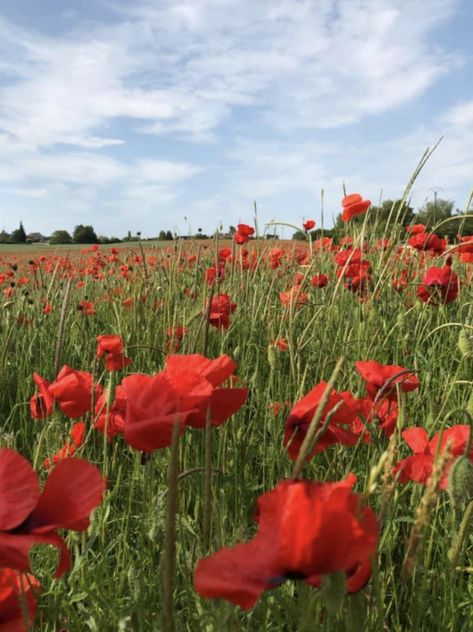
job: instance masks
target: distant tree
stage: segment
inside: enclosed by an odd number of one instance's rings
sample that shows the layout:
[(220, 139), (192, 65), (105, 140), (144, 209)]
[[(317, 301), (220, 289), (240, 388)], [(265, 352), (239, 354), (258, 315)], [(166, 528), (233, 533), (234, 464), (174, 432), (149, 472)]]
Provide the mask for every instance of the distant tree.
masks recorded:
[(27, 236), (23, 226), (22, 222), (20, 222), (19, 228), (15, 230), (11, 233), (10, 240), (14, 243), (25, 243), (27, 239)]
[(230, 225), (229, 228), (229, 235), (232, 236), (236, 233), (237, 230), (235, 226)]
[(98, 243), (98, 239), (95, 231), (92, 226), (88, 225), (77, 225), (74, 230), (73, 235), (73, 239), (74, 243), (89, 244)]
[(165, 240), (166, 240), (170, 241), (174, 239), (172, 232), (169, 229), (165, 234)]
[(68, 231), (64, 230), (57, 230), (52, 233), (49, 239), (49, 244), (72, 244), (72, 238)]
[(416, 216), (416, 221), (426, 224), (429, 229), (434, 227), (433, 226), (437, 223), (452, 216), (454, 209), (454, 202), (450, 200), (438, 198), (433, 199), (435, 200), (430, 200), (424, 204), (424, 205), (418, 212)]
[(10, 234), (8, 233), (3, 229), (2, 230), (0, 233), (0, 243), (7, 243), (11, 241)]

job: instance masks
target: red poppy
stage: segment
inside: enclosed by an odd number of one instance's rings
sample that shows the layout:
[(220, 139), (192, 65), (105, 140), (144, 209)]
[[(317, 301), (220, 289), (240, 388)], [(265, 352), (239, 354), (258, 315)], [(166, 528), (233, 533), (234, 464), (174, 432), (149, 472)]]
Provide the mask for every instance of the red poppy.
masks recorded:
[(78, 371), (66, 365), (64, 365), (54, 382), (49, 385), (49, 391), (54, 398), (58, 403), (63, 413), (70, 418), (78, 418), (84, 415), (91, 410), (93, 390), (96, 398), (102, 393), (102, 387), (98, 385), (93, 386), (93, 377), (91, 373), (84, 371)]
[(441, 268), (434, 266), (429, 268), (421, 284), (417, 290), (417, 295), (422, 301), (433, 305), (442, 304), (447, 304), (455, 300), (458, 295), (459, 287), (458, 278), (449, 265), (446, 265)]
[[(448, 473), (453, 462), (458, 458), (464, 455), (470, 434), (470, 429), (468, 425), (457, 425), (443, 431), (439, 431), (429, 442), (427, 432), (424, 428), (418, 427), (411, 428), (402, 432), (402, 436), (411, 449), (414, 455), (398, 462), (393, 470), (393, 474), (397, 475), (400, 483), (404, 484), (410, 481), (426, 484), (431, 476), (434, 462), (437, 451), (442, 452), (445, 448), (447, 442), (451, 442), (452, 456), (447, 465), (440, 484), (440, 489), (446, 489), (448, 485)], [(470, 459), (473, 463), (473, 445), (470, 451)], [(437, 446), (441, 436), (440, 447)]]
[(320, 289), (326, 287), (328, 284), (328, 277), (324, 274), (318, 274), (311, 278), (311, 285), (315, 287)]
[(235, 242), (240, 245), (248, 242), (255, 231), (253, 227), (245, 224), (237, 224), (237, 230), (234, 236)]
[(419, 251), (430, 251), (436, 254), (442, 254), (445, 250), (447, 246), (447, 241), (439, 237), (434, 233), (420, 232), (418, 233), (414, 233), (412, 237), (409, 238), (408, 243), (410, 246)]
[[(362, 507), (361, 496), (351, 490), (356, 478), (350, 474), (345, 480), (334, 483), (319, 483), (310, 481), (288, 480), (280, 482), (275, 489), (260, 496), (258, 500), (258, 532), (252, 541), (230, 548), (224, 547), (214, 554), (198, 562), (194, 576), (194, 584), (198, 593), (204, 598), (223, 598), (245, 609), (251, 609), (265, 590), (276, 588), (289, 579), (301, 579), (312, 585), (320, 585), (321, 576), (341, 571), (351, 575), (362, 565), (369, 568), (370, 560), (376, 550), (378, 531), (376, 515), (369, 507)], [(362, 588), (361, 581), (356, 581), (354, 589)], [(370, 576), (365, 571), (365, 583)]]
[(348, 221), (356, 215), (365, 213), (371, 205), (371, 202), (368, 200), (363, 200), (362, 196), (358, 194), (351, 194), (343, 198), (342, 203), (343, 210), (342, 217), (342, 221)]
[(83, 445), (85, 432), (85, 424), (82, 422), (76, 422), (72, 427), (70, 433), (70, 438), (62, 448), (50, 459), (48, 458), (44, 460), (43, 465), (45, 469), (50, 469), (51, 465), (56, 464), (60, 461), (65, 459), (74, 455), (77, 449)]
[(35, 372), (33, 374), (33, 379), (39, 391), (39, 392), (31, 397), (30, 402), (30, 408), (31, 416), (35, 419), (44, 419), (52, 413), (54, 406), (54, 399), (49, 389), (49, 382)]
[(106, 395), (102, 394), (97, 401), (95, 407), (95, 411), (96, 419), (94, 425), (94, 429), (106, 434), (110, 442), (116, 434), (123, 434), (125, 425), (126, 403), (126, 395), (122, 385), (118, 385), (115, 391), (115, 398), (107, 412), (107, 400)]
[[(356, 369), (365, 382), (366, 388), (369, 395), (372, 399), (376, 398), (379, 391), (383, 388), (383, 397), (393, 401), (397, 401), (397, 396), (396, 385), (399, 385), (401, 392), (407, 392), (412, 391), (418, 388), (420, 384), (419, 380), (415, 374), (406, 372), (405, 368), (395, 365), (384, 365), (373, 360), (359, 361), (355, 363)], [(389, 383), (389, 386), (385, 386)]]
[(206, 424), (207, 414), (210, 414), (212, 426), (219, 426), (240, 409), (246, 401), (248, 394), (248, 388), (221, 388), (222, 383), (231, 377), (237, 366), (228, 355), (223, 355), (216, 359), (212, 360), (198, 354), (191, 355), (171, 355), (167, 357), (163, 374), (169, 381), (180, 399), (180, 408), (184, 410), (195, 409), (186, 417), (186, 425), (196, 428), (204, 428)]
[(308, 220), (303, 223), (303, 226), (306, 231), (310, 231), (311, 230), (315, 227), (316, 223), (314, 220)]
[[(350, 429), (358, 413), (359, 408), (357, 400), (349, 392), (339, 393), (332, 389), (327, 405), (324, 409), (319, 426), (321, 429), (327, 415), (337, 404), (341, 403), (340, 407), (331, 417), (328, 427), (316, 445), (314, 449), (307, 457), (309, 459), (334, 444), (341, 444), (347, 446), (355, 446), (360, 436)], [(327, 386), (327, 382), (322, 382), (317, 385), (304, 397), (296, 403), (290, 412), (285, 425), (284, 445), (287, 447), (290, 460), (296, 460), (308, 429)]]
[(33, 575), (20, 573), (10, 568), (4, 568), (0, 570), (0, 632), (27, 632), (31, 629), (36, 613), (36, 603), (35, 592), (40, 586), (39, 582)]
[(55, 576), (60, 576), (71, 567), (69, 554), (64, 542), (57, 533), (57, 529), (69, 529), (82, 532), (88, 528), (90, 514), (101, 502), (105, 487), (105, 482), (98, 469), (86, 461), (75, 458), (68, 458), (59, 462), (49, 476), (41, 493), (38, 478), (28, 461), (14, 450), (3, 447), (0, 451), (0, 567), (7, 567), (26, 572), (30, 570), (29, 549), (36, 544), (48, 544), (60, 549), (60, 559)]
[(210, 308), (209, 321), (212, 326), (219, 328), (227, 329), (229, 327), (230, 319), (230, 315), (236, 310), (237, 306), (236, 304), (231, 302), (230, 296), (227, 294), (220, 294), (212, 298)]
[(96, 355), (97, 359), (99, 359), (105, 355), (105, 365), (107, 370), (112, 371), (120, 370), (129, 365), (132, 364), (132, 360), (124, 355), (123, 348), (123, 343), (121, 337), (117, 335), (100, 335), (96, 338), (98, 343)]
[(280, 351), (287, 351), (289, 348), (289, 344), (287, 340), (283, 338), (278, 338), (271, 341), (271, 345), (275, 346)]
[(406, 232), (412, 235), (414, 235), (421, 234), (426, 232), (426, 225), (422, 224), (415, 224), (406, 227)]
[(134, 448), (147, 452), (170, 446), (172, 442), (173, 430), (176, 423), (180, 425), (180, 434), (184, 432), (186, 422), (191, 413), (197, 412), (197, 407), (193, 406), (184, 407), (179, 395), (168, 378), (163, 373), (159, 373), (154, 376), (135, 374), (126, 377), (122, 382), (122, 392), (126, 399), (124, 434), (125, 441)]

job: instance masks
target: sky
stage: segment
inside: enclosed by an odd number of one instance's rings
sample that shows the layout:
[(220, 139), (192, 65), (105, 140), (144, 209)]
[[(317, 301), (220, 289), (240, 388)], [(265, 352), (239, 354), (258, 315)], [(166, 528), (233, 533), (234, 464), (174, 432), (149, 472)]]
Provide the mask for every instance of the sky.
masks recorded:
[(299, 224), (308, 217), (329, 228), (339, 211), (344, 182), (348, 193), (356, 192), (373, 201), (400, 197), (423, 152), (444, 137), (414, 185), (412, 203), (418, 208), (436, 193), (464, 210), (473, 182), (473, 2), (467, 0), (169, 0), (2, 0), (0, 7), (0, 229), (14, 230), (21, 220), (27, 232), (72, 231), (76, 224), (92, 224), (98, 234), (119, 237), (139, 231), (150, 238), (163, 229), (185, 234), (253, 221), (256, 200), (259, 230), (272, 220)]

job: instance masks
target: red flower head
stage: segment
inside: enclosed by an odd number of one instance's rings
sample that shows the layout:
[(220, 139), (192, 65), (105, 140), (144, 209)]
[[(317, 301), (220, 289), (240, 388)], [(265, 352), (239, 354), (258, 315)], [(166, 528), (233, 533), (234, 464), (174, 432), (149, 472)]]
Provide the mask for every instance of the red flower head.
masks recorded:
[(171, 355), (166, 358), (166, 364), (162, 374), (168, 379), (180, 400), (180, 407), (184, 410), (195, 409), (186, 417), (186, 425), (196, 428), (205, 428), (207, 415), (210, 414), (212, 426), (219, 426), (240, 409), (246, 401), (248, 394), (248, 388), (221, 388), (222, 384), (231, 377), (237, 366), (228, 355), (223, 355), (213, 361), (197, 353), (191, 355)]
[[(331, 417), (328, 427), (316, 445), (314, 449), (307, 457), (311, 458), (331, 445), (338, 443), (347, 446), (354, 446), (358, 441), (358, 435), (349, 429), (358, 414), (358, 402), (349, 392), (338, 393), (333, 389), (323, 413), (319, 428), (321, 428), (327, 415), (337, 404), (341, 403), (340, 407)], [(286, 420), (284, 442), (291, 460), (296, 460), (308, 429), (327, 386), (327, 382), (322, 382), (317, 385), (304, 397), (295, 404)]]
[(434, 266), (429, 268), (421, 284), (417, 290), (417, 296), (424, 302), (434, 305), (443, 304), (447, 304), (455, 300), (458, 295), (459, 285), (457, 276), (453, 271), (450, 266), (446, 265), (441, 268)]
[(316, 223), (314, 220), (308, 220), (303, 223), (303, 226), (306, 231), (310, 231), (311, 230), (315, 227)]
[(219, 294), (212, 299), (210, 307), (209, 321), (212, 326), (219, 328), (227, 329), (229, 327), (230, 315), (236, 310), (237, 306), (236, 304), (231, 302), (230, 296), (227, 294)]
[(354, 592), (361, 589), (370, 577), (370, 559), (376, 551), (378, 532), (376, 515), (369, 507), (362, 507), (360, 496), (351, 490), (356, 478), (351, 474), (344, 481), (333, 483), (320, 483), (309, 481), (288, 480), (280, 482), (275, 489), (260, 496), (258, 500), (258, 532), (250, 542), (222, 549), (198, 562), (194, 577), (194, 584), (198, 593), (204, 598), (223, 598), (245, 609), (252, 608), (265, 590), (276, 588), (289, 579), (301, 579), (312, 585), (320, 585), (322, 575), (343, 571), (347, 576), (347, 591)]
[(237, 224), (237, 231), (234, 236), (235, 242), (240, 245), (248, 242), (254, 233), (254, 228), (248, 225), (244, 224)]
[(442, 254), (445, 250), (447, 246), (447, 241), (439, 237), (434, 233), (418, 232), (420, 233), (414, 233), (412, 237), (409, 238), (408, 243), (410, 246), (419, 251), (430, 251), (436, 254)]
[(44, 419), (52, 413), (54, 406), (54, 399), (49, 390), (49, 382), (35, 372), (33, 374), (33, 379), (39, 391), (39, 393), (32, 396), (30, 403), (31, 416), (35, 419)]
[[(439, 431), (429, 442), (427, 432), (424, 428), (418, 427), (411, 428), (402, 432), (402, 436), (415, 455), (398, 462), (393, 470), (393, 474), (398, 476), (399, 482), (403, 484), (412, 481), (426, 485), (431, 475), (437, 450), (441, 453), (445, 448), (448, 441), (452, 443), (452, 456), (447, 465), (440, 484), (440, 489), (446, 489), (448, 485), (448, 473), (454, 461), (465, 453), (470, 433), (469, 425), (456, 425), (444, 431)], [(473, 445), (468, 456), (473, 463)], [(438, 443), (441, 436), (441, 442), (438, 448)]]
[(49, 392), (58, 403), (62, 411), (65, 415), (71, 418), (78, 418), (84, 415), (91, 410), (92, 402), (92, 393), (95, 392), (95, 397), (98, 397), (102, 391), (102, 387), (98, 385), (93, 386), (93, 377), (91, 373), (84, 371), (78, 371), (66, 365), (64, 365), (54, 382), (49, 385)]
[(96, 355), (97, 359), (99, 359), (105, 355), (105, 361), (106, 369), (110, 371), (116, 371), (132, 364), (132, 360), (124, 355), (123, 349), (123, 345), (121, 337), (117, 335), (100, 335), (96, 337), (98, 345)]
[(358, 194), (351, 194), (343, 198), (342, 203), (343, 210), (342, 217), (342, 221), (348, 221), (356, 215), (365, 213), (371, 205), (371, 202), (368, 200), (363, 200), (362, 196)]
[(101, 503), (106, 483), (97, 468), (83, 459), (70, 458), (60, 461), (49, 476), (42, 492), (39, 486), (38, 478), (28, 461), (14, 450), (3, 447), (0, 451), (0, 567), (7, 567), (26, 572), (30, 570), (29, 549), (36, 544), (48, 544), (60, 549), (60, 560), (55, 576), (60, 576), (71, 567), (69, 554), (64, 542), (57, 533), (57, 529), (69, 529), (77, 531), (85, 531), (89, 525), (89, 514)]
[(115, 391), (115, 398), (109, 409), (107, 415), (107, 404), (106, 397), (103, 393), (97, 401), (95, 407), (95, 412), (96, 418), (94, 428), (100, 432), (106, 433), (110, 442), (114, 436), (118, 434), (123, 434), (125, 425), (126, 403), (126, 396), (122, 385), (118, 385)]
[(420, 384), (419, 379), (412, 373), (407, 372), (403, 367), (395, 365), (384, 365), (372, 360), (367, 361), (359, 361), (355, 363), (356, 369), (365, 382), (366, 388), (369, 395), (372, 399), (376, 398), (379, 391), (383, 389), (382, 396), (393, 401), (397, 401), (397, 396), (396, 385), (399, 385), (401, 392), (408, 392), (417, 389)]
[(154, 376), (135, 374), (126, 377), (122, 382), (122, 389), (121, 393), (126, 402), (125, 413), (124, 436), (126, 442), (134, 448), (147, 452), (171, 446), (174, 426), (178, 422), (182, 434), (189, 416), (197, 411), (197, 407), (182, 401), (178, 393), (164, 373), (159, 373)]
[(10, 568), (4, 568), (0, 570), (0, 631), (5, 632), (26, 632), (31, 629), (36, 613), (36, 603), (35, 592), (40, 586), (38, 580), (32, 575), (20, 573)]
[(327, 286), (328, 284), (328, 277), (324, 274), (318, 274), (311, 278), (311, 283), (314, 287), (319, 288), (323, 288)]

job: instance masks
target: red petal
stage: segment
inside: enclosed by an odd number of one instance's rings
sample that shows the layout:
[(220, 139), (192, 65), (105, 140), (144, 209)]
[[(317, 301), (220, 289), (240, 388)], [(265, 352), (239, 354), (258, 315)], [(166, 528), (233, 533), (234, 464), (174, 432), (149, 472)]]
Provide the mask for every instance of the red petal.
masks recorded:
[(29, 531), (36, 533), (44, 533), (59, 528), (66, 528), (81, 531), (86, 529), (89, 524), (90, 513), (101, 503), (105, 487), (105, 481), (98, 469), (87, 461), (76, 458), (69, 458), (59, 462), (48, 478), (39, 502), (36, 509), (31, 516), (29, 524)]
[(15, 450), (5, 448), (0, 450), (0, 530), (7, 531), (15, 528), (22, 524), (36, 507), (40, 496), (40, 490), (37, 476), (27, 459), (18, 454)]

